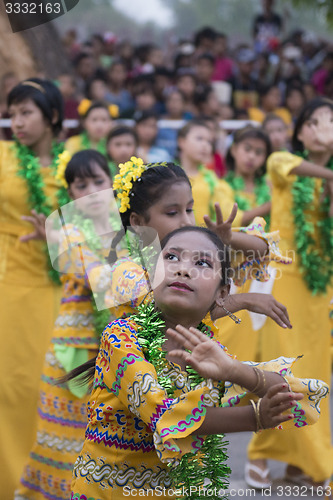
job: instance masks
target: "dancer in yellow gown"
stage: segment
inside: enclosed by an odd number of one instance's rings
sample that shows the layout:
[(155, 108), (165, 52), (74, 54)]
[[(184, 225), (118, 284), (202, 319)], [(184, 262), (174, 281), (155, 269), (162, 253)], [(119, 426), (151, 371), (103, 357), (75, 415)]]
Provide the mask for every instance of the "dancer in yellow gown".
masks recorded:
[[(300, 152), (300, 157), (287, 153), (275, 153), (268, 159), (268, 171), (273, 184), (271, 220), (271, 229), (280, 228), (282, 253), (294, 253), (294, 263), (282, 270), (277, 269), (279, 274), (275, 280), (272, 293), (277, 300), (283, 300), (288, 309), (293, 326), (293, 330), (289, 335), (278, 329), (269, 318), (263, 328), (262, 341), (262, 356), (267, 359), (282, 354), (289, 356), (303, 354), (294, 371), (296, 375), (319, 378), (329, 384), (331, 375), (329, 305), (332, 294), (333, 251), (332, 244), (332, 202), (324, 199), (328, 192), (332, 198), (333, 173), (332, 168), (333, 134), (333, 103), (325, 99), (317, 99), (307, 104), (296, 123), (293, 141), (294, 150)], [(251, 442), (248, 450), (250, 462), (246, 467), (247, 483), (253, 486), (269, 486), (271, 482), (268, 473), (266, 459), (274, 459), (287, 463), (286, 478), (300, 485), (311, 486), (323, 485), (331, 476), (333, 469), (333, 450), (331, 441), (330, 418), (328, 400), (323, 403), (320, 422), (311, 428), (303, 428), (300, 432), (284, 431), (278, 436), (270, 432), (264, 432), (255, 436)]]
[(63, 147), (53, 142), (62, 125), (62, 100), (60, 92), (51, 82), (33, 79), (21, 83), (12, 90), (8, 98), (9, 111), (12, 121), (12, 129), (17, 139), (15, 143), (0, 142), (0, 333), (1, 337), (0, 408), (1, 419), (0, 434), (0, 461), (1, 465), (0, 488), (2, 500), (12, 500), (14, 491), (31, 447), (36, 429), (39, 379), (46, 349), (49, 343), (60, 300), (60, 286), (50, 279), (48, 260), (44, 242), (36, 240), (30, 222), (39, 223), (39, 214), (30, 211), (44, 212), (42, 218), (62, 203), (67, 201), (67, 195), (55, 176)]

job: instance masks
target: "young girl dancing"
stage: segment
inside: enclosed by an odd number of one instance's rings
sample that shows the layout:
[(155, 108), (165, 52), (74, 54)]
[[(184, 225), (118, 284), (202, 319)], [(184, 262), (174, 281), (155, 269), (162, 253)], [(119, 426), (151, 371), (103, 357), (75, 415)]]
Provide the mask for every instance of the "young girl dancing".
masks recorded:
[[(285, 338), (268, 318), (262, 330), (262, 356), (269, 359), (283, 353), (289, 356), (302, 353), (303, 357), (295, 368), (295, 374), (319, 378), (329, 383), (331, 375), (330, 336), (330, 327), (328, 313), (329, 303), (332, 296), (333, 250), (332, 244), (333, 220), (332, 200), (333, 184), (332, 159), (333, 143), (333, 105), (331, 101), (321, 98), (310, 102), (305, 106), (296, 123), (292, 142), (295, 155), (285, 152), (274, 153), (268, 160), (268, 170), (273, 184), (271, 221), (272, 229), (279, 227), (281, 235), (281, 248), (283, 252), (293, 251), (295, 255), (294, 263), (285, 269), (281, 278), (275, 280), (272, 293), (277, 300), (282, 300), (287, 306), (294, 328), (293, 334)], [(333, 471), (333, 455), (329, 407), (326, 401), (323, 405), (320, 422), (312, 428), (304, 428), (298, 433), (286, 431), (277, 436), (269, 432), (256, 436), (250, 444), (249, 451), (250, 462), (247, 466), (247, 480), (250, 485), (267, 486), (271, 484), (266, 459), (276, 459), (287, 463), (286, 478), (296, 484), (309, 487), (324, 486)]]
[[(66, 232), (66, 239), (60, 246), (60, 255), (59, 268), (66, 273), (61, 276), (62, 288), (62, 296), (59, 314), (55, 323), (52, 340), (45, 358), (40, 384), (37, 430), (37, 436), (21, 478), (21, 484), (15, 495), (16, 500), (29, 499), (68, 500), (70, 492), (71, 471), (77, 455), (82, 446), (87, 419), (86, 412), (86, 398), (87, 388), (69, 384), (56, 385), (55, 381), (75, 367), (95, 356), (99, 347), (100, 335), (110, 318), (110, 311), (98, 311), (94, 305), (91, 287), (81, 261), (82, 257), (86, 267), (90, 269), (94, 267), (101, 269), (101, 264), (109, 252), (110, 240), (97, 236), (97, 231), (105, 233), (112, 230), (109, 219), (109, 199), (104, 193), (111, 192), (112, 183), (106, 159), (95, 150), (85, 150), (74, 155), (65, 169), (65, 181), (71, 198), (79, 204), (79, 209), (72, 216), (73, 221), (61, 229)], [(105, 276), (100, 271), (97, 279), (95, 275), (94, 290), (103, 291)], [(71, 240), (72, 250), (70, 255), (65, 251), (67, 238)], [(77, 254), (72, 248), (81, 249)]]
[(65, 144), (66, 150), (70, 152), (72, 155), (82, 150), (89, 149), (95, 149), (105, 156), (106, 154), (106, 138), (112, 127), (113, 118), (117, 118), (117, 106), (112, 105), (108, 106), (102, 102), (93, 102), (87, 99), (83, 99), (79, 105), (78, 110), (80, 116), (82, 120), (83, 133), (69, 138)]
[[(311, 423), (319, 417), (311, 398), (319, 402), (321, 390), (328, 389), (321, 381), (310, 381), (319, 385), (319, 390), (308, 390), (308, 381), (301, 381), (290, 376), (286, 379), (277, 373), (242, 364), (228, 356), (215, 340), (208, 340), (215, 335), (203, 321), (205, 316), (217, 306), (222, 306), (229, 289), (228, 280), (229, 266), (226, 248), (215, 234), (204, 228), (184, 227), (169, 234), (162, 243), (162, 251), (155, 271), (160, 283), (154, 289), (153, 302), (140, 307), (135, 315), (126, 319), (119, 319), (108, 325), (103, 333), (95, 371), (87, 372), (85, 364), (69, 374), (69, 379), (84, 373), (93, 377), (93, 386), (88, 409), (88, 423), (83, 448), (75, 464), (71, 499), (93, 498), (101, 500), (122, 498), (126, 495), (201, 498), (207, 496), (204, 489), (211, 490), (210, 497), (218, 499), (226, 486), (228, 471), (222, 436), (213, 437), (226, 432), (253, 431), (265, 428), (288, 425), (297, 426), (299, 409)], [(247, 389), (250, 399), (244, 407), (220, 406), (226, 379)], [(202, 377), (186, 367), (190, 363)], [(283, 371), (285, 360), (281, 357), (279, 369)], [(182, 350), (182, 346), (191, 350), (192, 354)], [(209, 483), (204, 487), (205, 478)]]

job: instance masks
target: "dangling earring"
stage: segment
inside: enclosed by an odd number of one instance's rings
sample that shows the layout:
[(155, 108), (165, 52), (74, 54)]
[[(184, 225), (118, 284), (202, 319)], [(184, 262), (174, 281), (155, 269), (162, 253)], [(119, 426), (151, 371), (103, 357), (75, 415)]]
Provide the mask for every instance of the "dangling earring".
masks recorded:
[(241, 323), (241, 319), (239, 318), (227, 309), (223, 306), (225, 305), (221, 305), (222, 309), (226, 312), (227, 316), (229, 316), (236, 324), (240, 324)]

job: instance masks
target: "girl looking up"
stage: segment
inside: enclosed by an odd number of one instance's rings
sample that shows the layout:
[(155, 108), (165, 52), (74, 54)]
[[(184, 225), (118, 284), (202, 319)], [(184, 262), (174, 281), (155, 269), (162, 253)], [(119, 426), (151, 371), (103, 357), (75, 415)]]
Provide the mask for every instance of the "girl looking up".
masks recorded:
[(65, 143), (66, 150), (68, 150), (72, 155), (77, 152), (86, 149), (95, 149), (105, 156), (106, 154), (106, 138), (112, 127), (113, 118), (117, 117), (117, 107), (110, 105), (109, 106), (101, 102), (93, 102), (87, 99), (83, 99), (79, 105), (78, 111), (82, 120), (82, 124), (83, 132), (79, 135), (71, 137)]
[[(168, 235), (162, 243), (162, 252), (157, 264), (156, 275), (164, 277), (154, 291), (154, 302), (140, 308), (136, 314), (126, 319), (115, 321), (104, 330), (93, 376), (93, 386), (89, 406), (85, 443), (75, 464), (71, 498), (120, 499), (127, 495), (174, 496), (190, 498), (205, 498), (204, 480), (208, 480), (207, 490), (215, 491), (213, 498), (218, 498), (227, 486), (228, 469), (221, 433), (246, 431), (297, 423), (293, 408), (299, 406), (313, 422), (318, 418), (318, 412), (309, 406), (310, 391), (292, 392), (292, 387), (301, 387), (301, 382), (290, 377), (284, 379), (280, 374), (239, 363), (228, 356), (214, 338), (214, 333), (203, 321), (207, 313), (217, 305), (221, 306), (228, 292), (228, 263), (227, 250), (216, 235), (205, 228), (183, 227)], [(248, 388), (245, 407), (220, 407), (226, 378), (232, 383)], [(69, 379), (83, 373), (90, 374), (83, 365), (69, 375)], [(201, 376), (186, 367), (191, 363)], [(326, 385), (318, 381), (319, 389), (326, 389)], [(282, 357), (280, 369), (285, 365)], [(182, 350), (183, 345), (191, 354)]]
[[(86, 150), (75, 154), (66, 167), (64, 179), (71, 199), (79, 202), (80, 209), (73, 217), (73, 223), (69, 223), (61, 229), (66, 232), (66, 240), (61, 243), (59, 268), (65, 273), (61, 275), (62, 293), (59, 313), (55, 322), (52, 339), (45, 357), (43, 370), (40, 381), (37, 426), (37, 434), (21, 478), (21, 483), (15, 495), (15, 499), (30, 499), (41, 498), (67, 500), (70, 495), (71, 473), (76, 457), (82, 446), (87, 419), (86, 408), (87, 387), (80, 387), (71, 383), (58, 385), (54, 382), (77, 366), (94, 357), (98, 353), (100, 335), (110, 318), (110, 311), (98, 311), (94, 305), (92, 292), (87, 275), (82, 269), (81, 258), (89, 269), (98, 268), (109, 253), (110, 240), (106, 237), (98, 237), (97, 233), (108, 232), (112, 230), (109, 219), (109, 206), (108, 189), (112, 194), (110, 173), (106, 159), (95, 150)], [(81, 252), (76, 254), (72, 249), (70, 256), (65, 250), (65, 242), (68, 238), (71, 242), (72, 248), (79, 243)], [(105, 276), (99, 271), (98, 279), (95, 279), (94, 290), (103, 291), (103, 280)]]

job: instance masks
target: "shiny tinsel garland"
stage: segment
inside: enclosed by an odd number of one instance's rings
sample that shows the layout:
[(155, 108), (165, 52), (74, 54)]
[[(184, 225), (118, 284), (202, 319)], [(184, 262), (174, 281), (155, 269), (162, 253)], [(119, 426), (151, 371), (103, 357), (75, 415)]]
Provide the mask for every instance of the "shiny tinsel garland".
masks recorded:
[[(180, 491), (187, 491), (186, 498), (193, 500), (210, 497), (215, 500), (222, 498), (221, 492), (228, 488), (228, 478), (231, 472), (229, 467), (225, 463), (228, 457), (226, 453), (226, 442), (223, 435), (210, 435), (205, 437), (203, 445), (198, 452), (184, 454), (177, 466), (171, 465), (169, 473), (173, 484), (173, 488)], [(137, 337), (147, 361), (153, 364), (156, 370), (159, 384), (165, 389), (168, 397), (172, 398), (176, 388), (167, 377), (160, 375), (167, 362), (166, 353), (162, 348), (165, 341), (165, 323), (161, 317), (159, 312), (154, 309), (154, 303), (150, 302), (139, 306), (138, 313), (130, 317), (139, 327)], [(205, 379), (192, 369), (187, 369), (192, 389)], [(199, 329), (210, 337), (214, 336), (209, 327), (200, 322)], [(174, 498), (183, 498), (177, 496)]]
[[(245, 184), (244, 179), (240, 176), (236, 176), (234, 172), (229, 172), (225, 178), (226, 182), (230, 185), (233, 190), (235, 194), (235, 200), (240, 210), (245, 211), (251, 210), (251, 206), (249, 200), (245, 197), (240, 194), (245, 191)], [(262, 177), (255, 178), (254, 183), (255, 184), (254, 191), (256, 206), (259, 206), (271, 200), (271, 196), (270, 189), (266, 181), (265, 177), (261, 176)], [(267, 223), (265, 230), (268, 231), (270, 224), (270, 215), (267, 215), (264, 217)]]
[[(315, 230), (314, 224), (311, 221), (311, 213), (314, 209), (315, 183), (315, 179), (310, 177), (298, 176), (292, 187), (293, 204), (292, 213), (294, 218), (295, 232), (295, 242), (297, 254), (300, 260), (300, 269), (307, 287), (315, 294), (325, 293), (333, 277), (333, 218), (328, 216), (329, 206), (329, 197), (325, 198), (321, 205), (321, 209), (324, 214), (324, 218), (316, 223), (319, 230), (319, 240), (317, 243), (313, 237)], [(333, 170), (333, 159), (331, 159), (326, 167)], [(305, 151), (304, 153), (296, 153), (307, 160), (308, 155)]]
[[(28, 199), (31, 209), (34, 209), (37, 213), (41, 213), (48, 217), (52, 211), (52, 207), (44, 191), (45, 184), (41, 175), (41, 167), (39, 158), (33, 152), (30, 148), (16, 141), (13, 146), (14, 153), (18, 161), (18, 170), (17, 175), (26, 181), (28, 192)], [(64, 145), (53, 142), (51, 153), (52, 161), (50, 167), (54, 176), (56, 175), (59, 161), (59, 155), (64, 151)], [(70, 201), (67, 191), (63, 186), (60, 185), (56, 195), (58, 207), (65, 205)], [(59, 273), (52, 267), (46, 243), (45, 250), (49, 268), (48, 273), (51, 280), (57, 284), (60, 284)]]
[[(86, 131), (85, 133), (85, 131), (80, 134), (81, 144), (84, 150), (89, 149), (96, 149), (92, 147), (91, 142)], [(104, 138), (99, 141), (97, 145), (96, 150), (104, 156), (106, 155), (106, 139)]]

